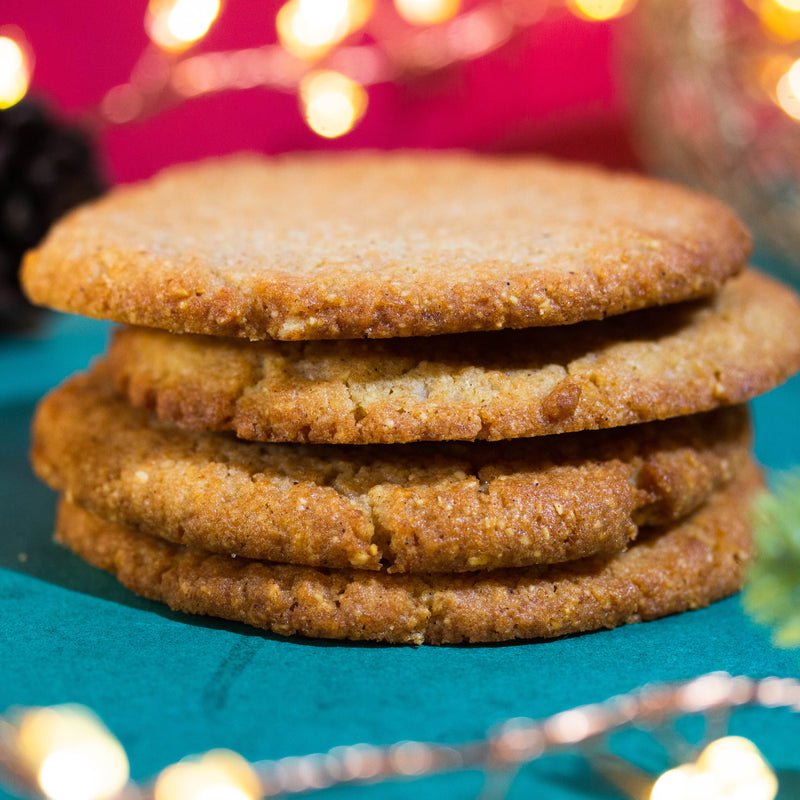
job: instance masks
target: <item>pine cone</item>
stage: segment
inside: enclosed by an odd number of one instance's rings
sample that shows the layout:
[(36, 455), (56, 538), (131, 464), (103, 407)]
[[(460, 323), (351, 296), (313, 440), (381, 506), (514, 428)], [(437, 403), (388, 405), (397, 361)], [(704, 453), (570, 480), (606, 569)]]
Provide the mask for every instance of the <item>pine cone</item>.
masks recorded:
[(30, 324), (34, 311), (21, 294), (17, 278), (19, 265), (26, 250), (38, 244), (54, 221), (72, 207), (101, 193), (104, 187), (88, 136), (77, 128), (68, 126), (50, 114), (41, 104), (27, 98), (0, 113), (0, 331)]

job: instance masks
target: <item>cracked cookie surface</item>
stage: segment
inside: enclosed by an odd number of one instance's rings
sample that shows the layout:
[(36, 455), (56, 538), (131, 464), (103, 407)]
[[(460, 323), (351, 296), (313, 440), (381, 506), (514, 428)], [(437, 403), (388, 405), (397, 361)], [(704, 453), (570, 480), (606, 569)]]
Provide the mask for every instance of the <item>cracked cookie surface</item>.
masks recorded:
[(294, 155), (270, 159), (245, 155), (174, 168), (143, 184), (119, 188), (65, 217), (25, 260), (21, 281), (33, 302), (84, 315), (180, 332), (282, 340), (382, 338), (572, 323), (707, 295), (746, 265), (751, 238), (732, 212), (711, 197), (641, 176), (528, 157), (496, 158), (458, 152)]
[(564, 327), (382, 341), (245, 343), (239, 340), (175, 335), (139, 327), (118, 330), (106, 360), (117, 384), (135, 404), (155, 409), (158, 415), (192, 429), (232, 430), (238, 437), (261, 441), (303, 441), (333, 443), (402, 442), (426, 440), (493, 440), (617, 426), (683, 415), (744, 401), (779, 384), (800, 367), (800, 300), (787, 288), (752, 270), (728, 282), (713, 299), (637, 312), (612, 319)]
[(652, 532), (620, 555), (592, 558), (561, 565), (471, 574), (391, 575), (354, 570), (326, 570), (233, 558), (175, 544), (106, 522), (62, 501), (57, 526), (57, 538), (87, 561), (116, 575), (125, 586), (148, 598), (165, 602), (173, 609), (243, 622), (278, 634), (416, 644), (497, 641), (557, 636), (642, 621), (705, 606), (740, 589), (751, 552), (748, 505), (762, 483), (757, 469), (749, 465), (728, 489), (720, 492), (692, 516), (670, 528)]
[(41, 402), (34, 421), (32, 463), (44, 481), (102, 518), (134, 526), (144, 532), (208, 550), (282, 562), (400, 572), (463, 571), (556, 562), (625, 549), (641, 526), (662, 524), (685, 516), (733, 478), (747, 461), (750, 436), (746, 408), (736, 407), (702, 415), (626, 428), (493, 443), (478, 442), (369, 446), (281, 445), (246, 442), (219, 434), (186, 432), (130, 405), (112, 392), (103, 370), (73, 379)]

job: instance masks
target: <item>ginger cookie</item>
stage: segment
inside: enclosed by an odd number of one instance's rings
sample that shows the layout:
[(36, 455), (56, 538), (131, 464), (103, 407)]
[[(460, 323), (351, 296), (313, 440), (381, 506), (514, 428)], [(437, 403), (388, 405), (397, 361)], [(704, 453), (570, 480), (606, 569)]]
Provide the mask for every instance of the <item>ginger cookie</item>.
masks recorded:
[(440, 153), (298, 155), (267, 159), (251, 154), (170, 169), (149, 182), (115, 189), (109, 195), (68, 215), (25, 260), (21, 281), (34, 303), (84, 315), (173, 331), (261, 339), (293, 340), (397, 337), (567, 324), (708, 295), (745, 265), (750, 249), (750, 237), (732, 212), (712, 198), (649, 178), (543, 159)]
[(746, 408), (736, 407), (709, 414), (626, 428), (502, 442), (447, 443), (373, 446), (340, 446), (251, 443), (220, 434), (185, 432), (110, 393), (103, 372), (70, 380), (41, 403), (34, 421), (32, 463), (40, 477), (71, 500), (108, 521), (131, 525), (146, 533), (206, 550), (287, 563), (404, 572), (464, 571), (557, 562), (624, 549), (642, 526), (666, 523), (686, 515), (732, 479), (748, 460), (749, 430)]
[(757, 469), (750, 465), (730, 487), (713, 496), (708, 503), (683, 522), (641, 538), (625, 553), (551, 566), (468, 574), (392, 575), (355, 570), (328, 570), (233, 558), (175, 544), (106, 522), (66, 502), (61, 504), (56, 537), (91, 564), (114, 573), (123, 584), (140, 595), (167, 603), (172, 609), (235, 620), (279, 634), (417, 644), (497, 641), (557, 636), (647, 620), (703, 606), (739, 590), (752, 549), (747, 506), (761, 484)]
[(350, 443), (488, 439), (492, 440), (618, 426), (688, 414), (744, 401), (776, 386), (800, 368), (800, 301), (792, 291), (754, 270), (730, 281), (712, 299), (633, 313), (608, 320), (565, 327), (477, 333), (418, 339), (334, 342), (244, 342), (233, 339), (175, 335), (143, 328), (125, 328), (116, 333), (107, 361), (117, 386), (136, 404), (156, 409), (158, 415), (192, 429), (231, 430), (242, 438), (264, 441), (297, 441)]

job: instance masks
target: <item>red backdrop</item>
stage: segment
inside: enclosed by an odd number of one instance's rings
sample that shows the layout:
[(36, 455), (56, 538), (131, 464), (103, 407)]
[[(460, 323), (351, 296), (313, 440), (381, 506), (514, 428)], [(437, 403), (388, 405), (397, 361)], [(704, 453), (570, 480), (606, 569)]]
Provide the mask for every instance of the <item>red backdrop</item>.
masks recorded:
[[(474, 149), (540, 151), (624, 166), (636, 163), (626, 136), (621, 97), (614, 80), (612, 43), (620, 22), (595, 23), (578, 20), (559, 7), (501, 51), (438, 75), (407, 84), (372, 87), (367, 115), (352, 133), (333, 141), (323, 140), (306, 128), (294, 97), (258, 88), (194, 100), (144, 122), (113, 129), (102, 136), (101, 147), (110, 177), (121, 182), (147, 176), (166, 164), (247, 148), (271, 153), (297, 149), (381, 147), (469, 147)], [(23, 30), (36, 56), (33, 91), (72, 115), (98, 101), (109, 87), (126, 80), (131, 68), (147, 42), (143, 22), (146, 1), (80, 0), (0, 0), (0, 24), (15, 24)], [(200, 47), (204, 50), (253, 46), (275, 40), (274, 17), (280, 3), (269, 0), (228, 0), (218, 20)]]

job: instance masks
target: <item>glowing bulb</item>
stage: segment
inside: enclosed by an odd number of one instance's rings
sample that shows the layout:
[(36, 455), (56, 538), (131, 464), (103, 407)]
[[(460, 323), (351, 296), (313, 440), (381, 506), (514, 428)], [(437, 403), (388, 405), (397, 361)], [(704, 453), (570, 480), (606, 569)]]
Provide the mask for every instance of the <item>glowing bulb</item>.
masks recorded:
[(300, 58), (311, 60), (321, 57), (332, 46), (340, 41), (348, 34), (350, 25), (349, 4), (346, 0), (290, 0), (281, 7), (276, 18), (277, 32), (282, 45), (291, 53)]
[(776, 88), (777, 101), (781, 108), (789, 115), (796, 119), (800, 120), (800, 58), (782, 75)]
[(663, 773), (652, 787), (650, 800), (774, 800), (778, 789), (778, 783), (774, 774), (754, 744), (745, 738), (730, 736), (714, 741), (705, 748), (695, 763), (683, 765)]
[(456, 15), (460, 8), (460, 0), (395, 0), (395, 7), (402, 18), (414, 25), (434, 25), (447, 21)]
[(739, 798), (750, 800), (773, 800), (777, 793), (778, 787), (777, 779), (758, 749), (751, 741), (743, 737), (729, 736), (717, 740), (709, 744), (697, 759), (698, 768), (723, 777), (727, 793), (724, 797)]
[(7, 36), (0, 36), (0, 109), (8, 108), (21, 100), (26, 94), (30, 79), (30, 67), (25, 53), (20, 45), (13, 39)]
[(146, 27), (152, 40), (161, 47), (168, 50), (183, 50), (204, 36), (220, 12), (220, 0), (150, 0)]
[(259, 779), (248, 762), (236, 753), (226, 750), (212, 750), (200, 757), (186, 759), (170, 766), (161, 772), (154, 787), (154, 800), (256, 800), (262, 795)]
[(569, 0), (569, 4), (574, 13), (587, 19), (599, 21), (608, 20), (629, 12), (635, 3), (630, 0)]
[(298, 0), (298, 13), (321, 30), (334, 30), (348, 19), (349, 7), (348, 0)]
[(300, 95), (304, 108), (305, 119), (312, 130), (323, 137), (334, 138), (349, 132), (364, 114), (367, 104), (367, 93), (359, 83), (340, 73), (326, 70), (311, 73), (304, 78), (300, 85)]
[(23, 714), (18, 727), (16, 744), (21, 759), (36, 778), (43, 793), (52, 800), (105, 800), (118, 794), (126, 785), (129, 775), (128, 760), (122, 747), (93, 713), (80, 706), (63, 705), (47, 708), (32, 709)]
[(365, 25), (374, 11), (375, 0), (348, 0), (348, 32), (351, 33), (359, 29)]
[(761, 0), (756, 9), (762, 26), (766, 33), (776, 40), (784, 42), (797, 40), (800, 36), (800, 0)]
[(800, 59), (795, 61), (786, 74), (790, 86), (793, 92), (800, 98)]

